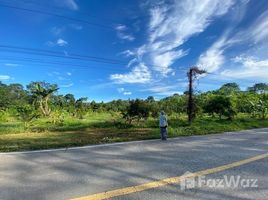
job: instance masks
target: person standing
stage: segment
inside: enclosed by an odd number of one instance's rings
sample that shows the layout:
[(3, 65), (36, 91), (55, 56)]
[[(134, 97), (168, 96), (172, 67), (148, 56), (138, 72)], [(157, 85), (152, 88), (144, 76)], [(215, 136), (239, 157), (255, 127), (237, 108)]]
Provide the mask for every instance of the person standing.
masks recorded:
[(162, 140), (167, 140), (167, 127), (168, 125), (167, 118), (164, 111), (161, 111), (160, 114), (159, 122), (161, 137)]

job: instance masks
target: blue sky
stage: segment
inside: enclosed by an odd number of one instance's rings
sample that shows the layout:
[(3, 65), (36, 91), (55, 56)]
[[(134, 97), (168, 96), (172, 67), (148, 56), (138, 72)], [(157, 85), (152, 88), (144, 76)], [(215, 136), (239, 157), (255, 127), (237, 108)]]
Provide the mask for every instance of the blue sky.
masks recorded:
[(153, 0), (149, 1), (117, 0), (112, 1), (102, 0), (53, 0), (49, 1), (41, 0), (0, 0), (0, 81), (8, 84), (13, 83), (21, 83), (25, 85), (32, 81), (45, 81), (58, 84), (60, 88), (59, 94), (73, 93), (77, 97), (86, 97), (90, 100), (102, 101), (109, 101), (113, 99), (144, 98), (151, 95), (159, 99), (172, 94), (184, 92), (187, 88), (187, 82), (186, 73), (188, 68), (195, 65), (210, 72), (196, 82), (195, 88), (202, 91), (216, 89), (226, 82), (238, 82), (243, 89), (257, 82), (267, 82), (268, 70), (268, 2), (264, 0), (182, 0)]

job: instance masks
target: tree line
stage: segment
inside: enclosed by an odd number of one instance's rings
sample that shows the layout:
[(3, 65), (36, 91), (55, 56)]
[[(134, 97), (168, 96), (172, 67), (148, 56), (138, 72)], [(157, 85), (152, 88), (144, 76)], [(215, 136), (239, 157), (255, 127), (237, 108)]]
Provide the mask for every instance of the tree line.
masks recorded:
[[(136, 120), (145, 120), (149, 117), (156, 118), (163, 109), (168, 115), (172, 115), (179, 117), (187, 114), (187, 105), (188, 91), (183, 94), (175, 94), (157, 101), (152, 95), (145, 99), (136, 99), (122, 100), (120, 99), (105, 103), (92, 101), (88, 103), (87, 98), (82, 98), (76, 99), (73, 94), (60, 95), (56, 94), (59, 88), (56, 84), (52, 84), (45, 82), (32, 82), (24, 88), (21, 84), (16, 83), (7, 85), (0, 82), (0, 121), (5, 121), (9, 115), (26, 122), (36, 118), (51, 118), (56, 120), (54, 121), (64, 120), (64, 117), (69, 116), (80, 119), (83, 119), (87, 113), (102, 112), (108, 112), (113, 116), (119, 116), (125, 120), (129, 124)], [(268, 107), (268, 84), (264, 83), (257, 83), (250, 87), (245, 91), (242, 91), (237, 83), (226, 83), (216, 90), (204, 92), (195, 92), (194, 97), (194, 104), (193, 108), (194, 112), (194, 117), (200, 117), (207, 115), (221, 119), (224, 118), (231, 120), (239, 113), (243, 113), (253, 117), (266, 118)]]

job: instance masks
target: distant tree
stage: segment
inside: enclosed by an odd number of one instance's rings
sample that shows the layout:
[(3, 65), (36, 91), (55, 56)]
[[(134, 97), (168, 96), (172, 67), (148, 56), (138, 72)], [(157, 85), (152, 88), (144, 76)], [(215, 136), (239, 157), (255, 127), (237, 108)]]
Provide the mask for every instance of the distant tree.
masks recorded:
[(87, 100), (87, 98), (83, 97), (84, 98), (79, 98), (75, 103), (76, 115), (78, 118), (83, 119), (83, 118), (86, 113), (87, 112), (85, 103)]
[(230, 95), (236, 93), (240, 91), (240, 88), (238, 84), (236, 83), (227, 83), (223, 85), (222, 85), (220, 89), (219, 88), (219, 92), (224, 94), (226, 95)]
[(11, 105), (11, 100), (8, 89), (7, 85), (4, 84), (0, 82), (0, 109), (3, 110), (7, 108)]
[(232, 105), (230, 98), (225, 96), (219, 95), (212, 97), (205, 106), (204, 109), (204, 111), (208, 113), (213, 115), (214, 113), (219, 115), (219, 119), (222, 119), (222, 116), (226, 116), (228, 119), (232, 119), (236, 113), (235, 110)]
[(256, 84), (255, 84), (251, 87), (248, 88), (248, 91), (257, 93), (261, 94), (259, 93), (268, 93), (268, 84), (266, 83), (258, 83)]
[(31, 82), (27, 87), (27, 88), (34, 99), (37, 104), (38, 102), (39, 107), (43, 114), (43, 115), (47, 116), (50, 114), (51, 110), (49, 107), (49, 101), (54, 92), (55, 92), (59, 89), (56, 84), (52, 84), (44, 82)]
[(148, 96), (146, 100), (147, 102), (151, 103), (155, 101), (154, 97), (152, 96)]
[(139, 120), (148, 118), (150, 109), (148, 105), (145, 101), (138, 99), (134, 100), (132, 100), (131, 99), (130, 104), (126, 112), (126, 113), (123, 114), (123, 116), (131, 125), (132, 120), (136, 118)]
[(74, 106), (72, 105), (74, 105), (76, 100), (73, 94), (67, 94), (63, 97), (66, 99), (67, 104)]
[(94, 100), (90, 103), (90, 108), (91, 108), (93, 112), (97, 112), (99, 108), (98, 102), (97, 104)]

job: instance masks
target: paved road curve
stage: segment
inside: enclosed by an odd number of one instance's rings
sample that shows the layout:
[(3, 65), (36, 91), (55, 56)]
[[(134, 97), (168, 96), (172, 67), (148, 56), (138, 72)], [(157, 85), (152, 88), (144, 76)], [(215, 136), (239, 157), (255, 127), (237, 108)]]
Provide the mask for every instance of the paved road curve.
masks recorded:
[[(268, 128), (240, 132), (201, 136), (186, 137), (173, 139), (163, 142), (159, 140), (95, 146), (65, 150), (61, 150), (41, 152), (35, 152), (0, 154), (0, 198), (5, 200), (14, 199), (50, 199), (70, 199), (132, 186), (158, 181), (170, 177), (176, 177), (182, 175), (186, 172), (195, 172), (222, 166), (268, 153)], [(227, 188), (211, 188), (206, 184), (199, 188), (189, 189), (182, 191), (178, 183), (132, 193), (111, 198), (112, 199), (206, 199), (267, 199), (268, 193), (268, 156), (260, 159), (228, 169), (206, 175), (206, 179), (220, 179), (226, 176), (236, 175), (246, 179), (257, 179), (258, 188)]]

